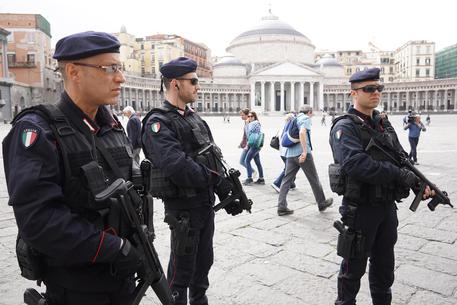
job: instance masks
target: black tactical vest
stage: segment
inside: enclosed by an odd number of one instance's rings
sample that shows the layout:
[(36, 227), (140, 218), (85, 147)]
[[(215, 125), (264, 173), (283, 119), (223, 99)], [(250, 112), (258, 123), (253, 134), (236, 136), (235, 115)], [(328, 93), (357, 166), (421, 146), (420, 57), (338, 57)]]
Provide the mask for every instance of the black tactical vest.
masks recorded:
[[(332, 129), (340, 119), (349, 119), (356, 125), (360, 132), (362, 146), (365, 150), (367, 154), (371, 156), (374, 160), (381, 161), (387, 161), (392, 162), (390, 159), (377, 149), (366, 150), (369, 143), (372, 138), (387, 151), (393, 152), (399, 149), (400, 145), (397, 137), (393, 128), (388, 120), (383, 120), (384, 131), (375, 130), (372, 128), (358, 116), (353, 114), (345, 114), (335, 119), (332, 126)], [(344, 194), (343, 196), (347, 199), (358, 204), (373, 204), (371, 205), (382, 204), (395, 201), (396, 185), (393, 183), (379, 184), (375, 185), (363, 182), (346, 175), (345, 176), (345, 182), (346, 184)]]
[[(143, 120), (142, 134), (144, 134), (144, 129), (151, 115), (155, 114), (159, 114), (161, 118), (175, 131), (186, 155), (198, 162), (203, 164), (210, 169), (217, 172), (222, 172), (221, 163), (222, 156), (219, 148), (215, 145), (207, 124), (197, 115), (192, 114), (183, 116), (177, 112), (176, 108), (166, 104), (162, 106), (152, 109)], [(154, 197), (163, 198), (189, 198), (197, 195), (197, 190), (193, 188), (189, 188), (176, 185), (167, 177), (163, 173), (160, 169), (153, 168), (151, 174), (152, 178), (151, 187), (151, 193)], [(203, 151), (211, 145), (211, 149), (206, 153), (199, 155), (199, 152)]]
[(94, 200), (94, 192), (100, 191), (119, 177), (115, 173), (105, 160), (96, 147), (103, 146), (110, 155), (117, 165), (123, 178), (128, 181), (131, 176), (132, 166), (132, 150), (128, 139), (121, 128), (115, 128), (98, 135), (87, 135), (70, 121), (64, 113), (70, 111), (60, 104), (56, 105), (40, 105), (31, 107), (21, 112), (15, 119), (13, 123), (28, 113), (36, 113), (46, 119), (56, 139), (63, 163), (63, 168), (65, 176), (63, 187), (65, 202), (72, 211), (88, 217), (90, 221), (95, 221), (99, 213), (92, 213), (107, 208), (109, 203), (98, 205)]

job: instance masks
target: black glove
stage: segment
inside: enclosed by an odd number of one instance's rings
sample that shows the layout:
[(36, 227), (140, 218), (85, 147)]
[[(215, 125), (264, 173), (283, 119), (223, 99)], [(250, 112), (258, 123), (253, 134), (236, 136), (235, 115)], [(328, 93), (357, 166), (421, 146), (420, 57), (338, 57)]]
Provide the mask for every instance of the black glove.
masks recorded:
[(411, 171), (406, 168), (402, 167), (400, 170), (399, 176), (397, 178), (398, 182), (402, 185), (411, 188), (415, 188), (419, 182), (419, 178)]
[(239, 200), (237, 199), (230, 203), (226, 206), (223, 208), (226, 210), (227, 214), (231, 214), (233, 216), (237, 215), (241, 213), (242, 213), (243, 209), (241, 205)]
[(233, 187), (231, 183), (227, 178), (223, 177), (219, 177), (219, 180), (215, 187), (215, 192), (217, 195), (220, 201), (222, 201), (227, 198), (229, 194)]
[(408, 187), (397, 187), (395, 191), (395, 199), (397, 202), (401, 202), (402, 199), (409, 197), (410, 192), (410, 188)]
[(112, 271), (115, 276), (122, 279), (134, 274), (142, 269), (143, 269), (143, 261), (142, 257), (139, 252), (127, 239), (123, 239), (123, 244), (116, 258), (112, 265)]

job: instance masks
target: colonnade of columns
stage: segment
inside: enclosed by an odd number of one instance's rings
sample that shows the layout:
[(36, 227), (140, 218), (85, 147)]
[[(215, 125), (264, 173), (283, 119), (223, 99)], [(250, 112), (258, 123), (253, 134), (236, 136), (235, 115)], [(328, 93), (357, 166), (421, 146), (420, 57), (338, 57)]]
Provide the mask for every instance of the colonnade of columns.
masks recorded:
[(251, 99), (251, 107), (258, 111), (277, 112), (298, 111), (301, 105), (310, 105), (313, 109), (317, 110), (321, 109), (321, 105), (323, 100), (323, 87), (322, 82), (308, 81), (296, 81), (292, 80), (278, 81), (252, 81), (250, 85)]
[[(410, 109), (417, 111), (457, 111), (457, 89), (436, 89), (438, 90), (433, 90), (401, 91), (403, 90), (394, 91), (394, 90), (383, 92), (380, 107), (386, 111), (392, 112), (401, 111), (406, 111)], [(346, 93), (324, 93), (323, 109), (327, 111), (343, 112), (346, 111), (351, 102), (351, 97)]]
[[(233, 93), (221, 92), (212, 92), (200, 91), (197, 101), (191, 105), (201, 112), (237, 112), (243, 108), (249, 107), (249, 93), (245, 92), (237, 92)], [(122, 87), (120, 102), (117, 107), (117, 110), (121, 110), (128, 105), (133, 107), (137, 111), (148, 111), (153, 108), (161, 105), (163, 101), (163, 97), (160, 93), (159, 89), (149, 89), (126, 87)]]

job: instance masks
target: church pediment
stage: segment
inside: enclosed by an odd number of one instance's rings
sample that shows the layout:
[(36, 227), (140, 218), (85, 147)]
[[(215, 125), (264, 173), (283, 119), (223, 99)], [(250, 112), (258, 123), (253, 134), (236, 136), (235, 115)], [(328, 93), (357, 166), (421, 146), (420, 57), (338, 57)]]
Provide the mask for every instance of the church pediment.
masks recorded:
[(250, 76), (289, 76), (287, 77), (294, 76), (307, 76), (314, 77), (312, 76), (319, 77), (323, 75), (311, 68), (304, 65), (287, 62), (276, 64), (254, 72)]

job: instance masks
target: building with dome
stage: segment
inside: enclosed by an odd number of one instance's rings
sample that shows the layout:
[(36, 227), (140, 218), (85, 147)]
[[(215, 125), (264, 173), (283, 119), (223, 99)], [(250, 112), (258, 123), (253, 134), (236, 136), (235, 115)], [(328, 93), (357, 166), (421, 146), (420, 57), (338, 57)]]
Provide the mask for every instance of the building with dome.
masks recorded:
[[(336, 75), (344, 76), (342, 65), (331, 65), (332, 61), (323, 62), (317, 67), (314, 61), (315, 55), (315, 48), (310, 39), (274, 15), (270, 11), (269, 15), (262, 18), (259, 23), (234, 38), (225, 50), (234, 56), (224, 58), (213, 66), (213, 79), (214, 83), (228, 82), (249, 85), (250, 95), (250, 108), (258, 112), (266, 112), (270, 113), (299, 110), (300, 105), (308, 104), (319, 110), (323, 100), (323, 88), (327, 72), (331, 73), (334, 79)], [(340, 72), (334, 71), (340, 69)]]
[[(235, 37), (226, 48), (229, 55), (215, 59), (212, 66), (212, 77), (200, 77), (201, 88), (198, 99), (193, 106), (197, 111), (208, 114), (235, 112), (247, 107), (257, 112), (267, 114), (280, 114), (290, 111), (297, 111), (301, 105), (310, 105), (315, 110), (322, 110), (334, 112), (344, 112), (351, 103), (349, 92), (348, 74), (372, 66), (379, 66), (386, 76), (391, 75), (394, 63), (390, 61), (384, 65), (381, 59), (379, 65), (366, 65), (361, 68), (357, 66), (351, 72), (344, 62), (338, 61), (338, 57), (327, 54), (316, 54), (314, 45), (308, 37), (274, 15), (270, 12), (255, 25)], [(429, 111), (455, 111), (457, 103), (457, 79), (434, 80), (395, 83), (388, 80), (382, 98), (381, 107), (390, 112), (403, 111), (410, 109)], [(160, 93), (160, 80), (130, 75), (126, 75), (127, 81), (123, 89), (119, 109), (129, 104), (140, 110), (148, 110), (161, 104), (162, 100)]]

